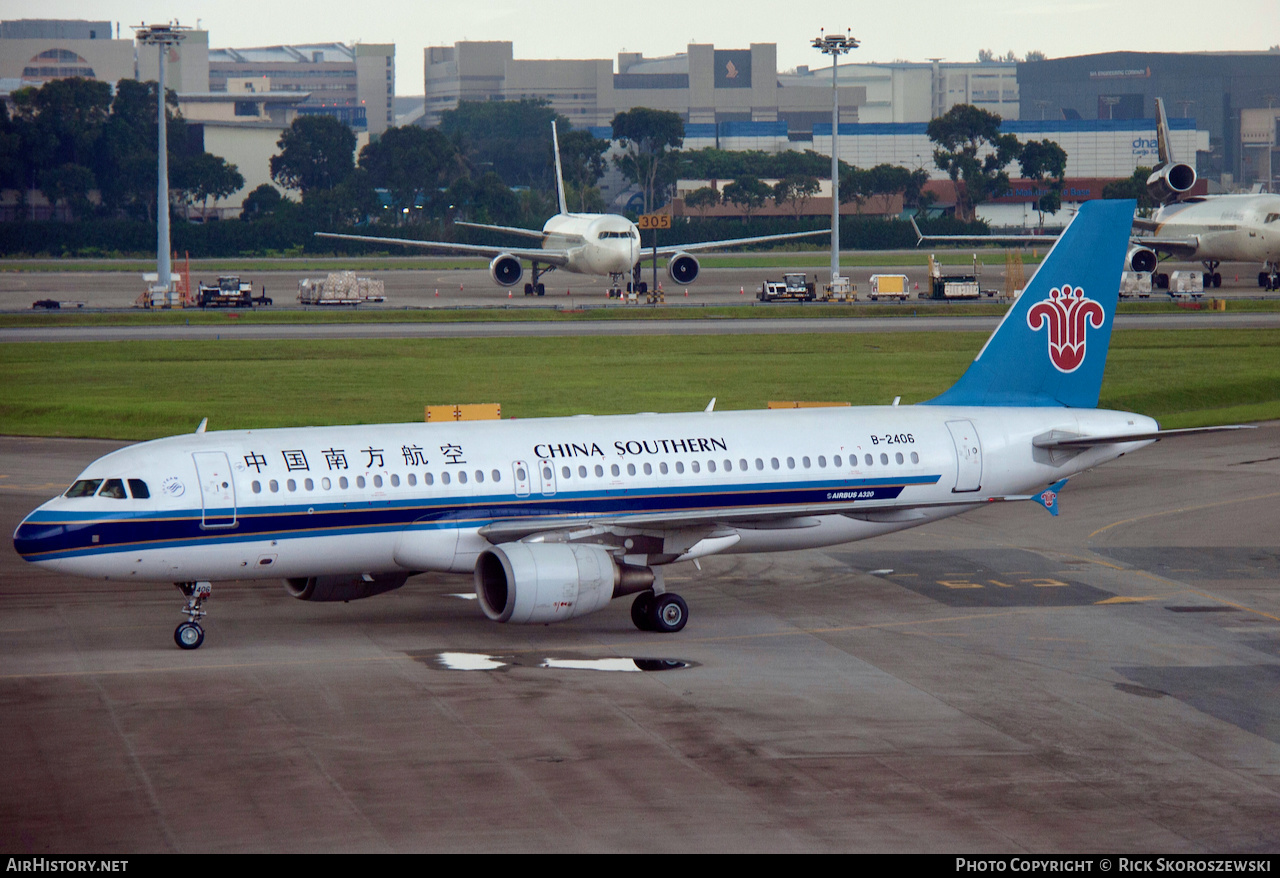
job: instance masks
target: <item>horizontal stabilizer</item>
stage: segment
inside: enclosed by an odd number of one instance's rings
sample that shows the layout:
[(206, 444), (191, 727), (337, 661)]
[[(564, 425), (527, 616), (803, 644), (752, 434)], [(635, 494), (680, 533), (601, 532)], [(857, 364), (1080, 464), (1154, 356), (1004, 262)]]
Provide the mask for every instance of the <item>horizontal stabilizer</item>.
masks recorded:
[(1082, 449), (1096, 446), (1130, 442), (1158, 440), (1173, 437), (1245, 429), (1256, 429), (1251, 425), (1225, 425), (1209, 427), (1174, 429), (1102, 436), (1087, 436), (1075, 434), (1066, 434), (1058, 431), (1033, 439), (1032, 443), (1035, 447), (1047, 449), (1070, 448)]

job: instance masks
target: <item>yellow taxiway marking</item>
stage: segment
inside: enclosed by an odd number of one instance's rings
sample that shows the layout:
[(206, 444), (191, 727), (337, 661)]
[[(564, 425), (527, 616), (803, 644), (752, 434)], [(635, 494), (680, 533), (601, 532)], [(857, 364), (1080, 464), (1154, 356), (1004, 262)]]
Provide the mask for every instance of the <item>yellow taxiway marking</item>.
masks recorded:
[(1157, 600), (1164, 600), (1173, 597), (1182, 592), (1166, 595), (1158, 595), (1139, 597), (1129, 597), (1119, 596), (1095, 602), (1096, 605), (1118, 604), (1143, 602)]
[(1198, 505), (1188, 506), (1165, 510), (1114, 522), (1098, 529), (1089, 534), (1086, 539), (1091, 539), (1104, 532), (1118, 526), (1163, 516), (1224, 506), (1239, 503), (1280, 497), (1280, 491), (1266, 494), (1239, 498)]

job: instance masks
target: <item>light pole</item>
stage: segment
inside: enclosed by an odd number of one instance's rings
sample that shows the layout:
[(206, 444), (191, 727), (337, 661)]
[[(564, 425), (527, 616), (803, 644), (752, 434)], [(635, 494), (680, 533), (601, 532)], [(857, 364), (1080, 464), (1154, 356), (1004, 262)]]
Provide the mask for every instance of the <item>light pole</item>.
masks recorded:
[(158, 47), (159, 62), (158, 73), (158, 162), (157, 185), (157, 285), (165, 290), (167, 305), (171, 282), (167, 144), (167, 119), (165, 93), (165, 57), (170, 46), (178, 45), (185, 39), (188, 28), (174, 23), (166, 24), (134, 26), (137, 41), (144, 45), (154, 45)]
[(811, 45), (823, 53), (831, 56), (833, 92), (831, 169), (832, 203), (831, 272), (831, 286), (834, 293), (839, 275), (839, 245), (840, 241), (839, 222), (840, 204), (838, 166), (838, 134), (839, 106), (837, 84), (838, 57), (859, 46), (858, 41), (849, 34), (843, 35), (826, 35), (822, 30), (819, 37), (812, 40)]

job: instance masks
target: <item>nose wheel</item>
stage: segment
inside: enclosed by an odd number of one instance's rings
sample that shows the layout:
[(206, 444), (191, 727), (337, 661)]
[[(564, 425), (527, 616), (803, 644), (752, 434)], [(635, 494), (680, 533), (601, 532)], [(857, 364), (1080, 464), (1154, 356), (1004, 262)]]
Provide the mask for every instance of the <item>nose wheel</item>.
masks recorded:
[(175, 629), (174, 636), (175, 643), (184, 650), (197, 649), (204, 641), (204, 632), (197, 620), (207, 614), (202, 608), (204, 601), (211, 596), (211, 582), (186, 582), (175, 584), (187, 598), (187, 604), (181, 612), (189, 618)]
[(643, 592), (637, 596), (632, 605), (631, 616), (633, 623), (639, 630), (666, 633), (674, 633), (683, 629), (688, 619), (688, 608), (686, 603), (680, 596), (673, 593), (666, 593), (656, 596), (650, 592)]

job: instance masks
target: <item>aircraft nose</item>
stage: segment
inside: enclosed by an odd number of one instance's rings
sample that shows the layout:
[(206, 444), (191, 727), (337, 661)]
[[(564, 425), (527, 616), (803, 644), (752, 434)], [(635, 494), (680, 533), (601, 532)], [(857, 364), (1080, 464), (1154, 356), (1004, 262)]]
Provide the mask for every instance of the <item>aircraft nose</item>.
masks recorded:
[(30, 513), (18, 526), (13, 533), (13, 540), (15, 551), (26, 560), (34, 562), (42, 560), (59, 547), (67, 532), (66, 526), (62, 522), (42, 521), (41, 514), (44, 506)]

